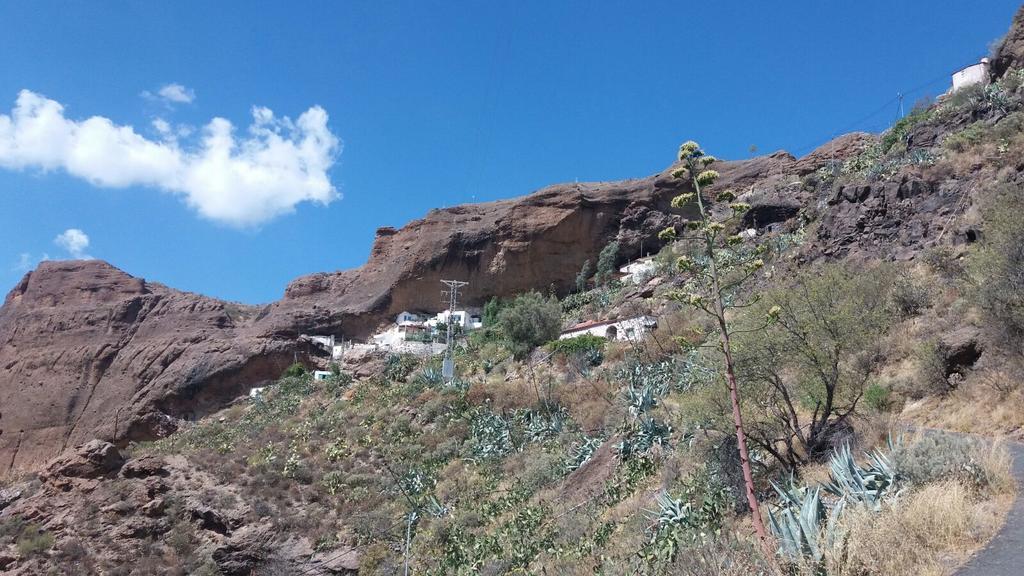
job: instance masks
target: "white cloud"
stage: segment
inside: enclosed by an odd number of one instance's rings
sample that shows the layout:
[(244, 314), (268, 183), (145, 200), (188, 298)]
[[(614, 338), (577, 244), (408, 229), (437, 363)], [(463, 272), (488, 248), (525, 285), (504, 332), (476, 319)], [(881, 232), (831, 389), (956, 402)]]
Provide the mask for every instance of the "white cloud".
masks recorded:
[(38, 262), (48, 260), (50, 259), (49, 255), (45, 253), (39, 258), (34, 257), (29, 253), (25, 252), (20, 254), (17, 263), (13, 266), (12, 270), (19, 272), (26, 272), (34, 268)]
[(13, 269), (17, 271), (26, 271), (32, 268), (33, 264), (32, 265), (33, 260), (30, 253), (21, 253), (17, 263)]
[(180, 84), (174, 83), (162, 86), (157, 93), (160, 97), (170, 102), (177, 103), (191, 103), (195, 98), (195, 94), (193, 90), (187, 88)]
[(54, 240), (54, 243), (65, 250), (75, 259), (90, 259), (91, 257), (87, 255), (85, 251), (89, 248), (90, 242), (89, 236), (79, 229), (71, 228), (58, 235)]
[(314, 105), (293, 121), (287, 117), (276, 117), (269, 108), (253, 107), (253, 122), (241, 137), (227, 119), (215, 117), (202, 128), (197, 142), (184, 142), (189, 129), (171, 126), (166, 120), (155, 120), (153, 126), (162, 140), (149, 140), (127, 125), (119, 125), (104, 117), (94, 116), (81, 121), (67, 118), (61, 103), (28, 90), (22, 90), (10, 115), (0, 114), (0, 167), (17, 170), (34, 168), (45, 171), (61, 169), (96, 186), (119, 188), (134, 186), (152, 187), (180, 195), (186, 203), (204, 217), (236, 226), (253, 226), (293, 211), (297, 204), (308, 201), (326, 205), (340, 196), (327, 175), (341, 149), (340, 140), (327, 128), (328, 116), (324, 109)]

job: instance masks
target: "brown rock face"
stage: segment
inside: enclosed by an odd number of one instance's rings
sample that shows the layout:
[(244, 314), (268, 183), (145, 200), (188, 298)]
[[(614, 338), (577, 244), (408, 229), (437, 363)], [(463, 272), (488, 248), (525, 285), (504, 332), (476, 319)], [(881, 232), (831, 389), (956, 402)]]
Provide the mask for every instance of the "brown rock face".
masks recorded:
[(1024, 5), (1017, 12), (1014, 17), (1009, 30), (996, 49), (991, 65), (991, 71), (993, 78), (997, 79), (1003, 76), (1007, 70), (1024, 67)]
[[(584, 260), (596, 261), (598, 253), (610, 241), (618, 239), (623, 260), (660, 249), (657, 233), (682, 218), (669, 208), (670, 199), (682, 190), (667, 170), (648, 178), (609, 183), (558, 184), (519, 199), (435, 210), (400, 229), (380, 228), (369, 261), (360, 268), (336, 273), (322, 273), (300, 278), (287, 287), (285, 295), (256, 323), (261, 335), (293, 335), (300, 330), (313, 330), (366, 338), (382, 321), (404, 310), (441, 310), (440, 280), (449, 278), (468, 281), (463, 300), (468, 305), (481, 305), (492, 296), (503, 297), (533, 289), (568, 292)], [(715, 166), (722, 174), (718, 187), (744, 189), (773, 172), (789, 171), (796, 159), (784, 152), (747, 161), (725, 162)]]
[(179, 292), (135, 278), (99, 261), (43, 262), (14, 288), (0, 310), (0, 471), (37, 466), (67, 448), (95, 438), (110, 440), (150, 438), (174, 428), (174, 420), (163, 415), (183, 416), (205, 413), (243, 392), (255, 382), (278, 376), (292, 357), (290, 343), (249, 337), (235, 323), (252, 311), (198, 295)]

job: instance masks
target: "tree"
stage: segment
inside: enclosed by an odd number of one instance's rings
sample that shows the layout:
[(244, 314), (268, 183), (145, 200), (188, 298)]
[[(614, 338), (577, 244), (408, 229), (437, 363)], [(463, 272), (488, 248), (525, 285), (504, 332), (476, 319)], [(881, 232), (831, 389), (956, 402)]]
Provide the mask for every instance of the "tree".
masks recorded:
[[(748, 428), (752, 441), (793, 470), (828, 453), (836, 436), (844, 431), (869, 385), (869, 379), (880, 362), (879, 338), (892, 324), (895, 313), (893, 306), (894, 271), (887, 265), (868, 270), (837, 264), (829, 264), (800, 272), (766, 294), (753, 309), (752, 320), (760, 326), (749, 332), (740, 331), (737, 340), (737, 364), (740, 375), (753, 393), (747, 396), (750, 405)], [(766, 324), (761, 320), (767, 313), (774, 320)]]
[(482, 312), (482, 324), (486, 327), (492, 327), (497, 324), (498, 316), (504, 304), (496, 297), (492, 297), (485, 305)]
[(594, 281), (598, 284), (604, 284), (611, 280), (616, 270), (616, 263), (619, 251), (619, 245), (618, 241), (611, 241), (603, 248), (599, 254), (597, 262), (597, 268)]
[(692, 190), (672, 198), (672, 208), (696, 208), (697, 219), (686, 223), (683, 237), (672, 226), (658, 234), (663, 241), (685, 240), (693, 248), (693, 255), (680, 257), (676, 264), (680, 271), (689, 274), (683, 289), (670, 294), (670, 298), (700, 311), (709, 316), (718, 332), (718, 349), (721, 353), (732, 410), (733, 423), (748, 502), (757, 535), (766, 551), (770, 549), (755, 490), (741, 407), (741, 399), (733, 356), (731, 319), (727, 317), (727, 309), (738, 305), (742, 295), (740, 288), (763, 266), (762, 247), (748, 245), (739, 235), (726, 235), (727, 226), (740, 217), (751, 206), (741, 203), (729, 204), (723, 217), (716, 218), (712, 211), (711, 201), (733, 202), (736, 194), (728, 190), (711, 195), (707, 190), (719, 178), (719, 173), (708, 168), (717, 160), (702, 151), (696, 142), (689, 141), (680, 146), (678, 158), (681, 165), (672, 171), (673, 177), (684, 182)]
[(546, 297), (535, 291), (519, 295), (505, 306), (498, 314), (497, 327), (509, 344), (512, 352), (518, 358), (522, 358), (535, 348), (558, 337), (561, 330), (561, 309), (559, 301), (552, 297)]
[(575, 282), (576, 288), (578, 292), (584, 292), (587, 286), (587, 282), (590, 278), (592, 274), (592, 267), (591, 262), (588, 258), (584, 263), (576, 278)]

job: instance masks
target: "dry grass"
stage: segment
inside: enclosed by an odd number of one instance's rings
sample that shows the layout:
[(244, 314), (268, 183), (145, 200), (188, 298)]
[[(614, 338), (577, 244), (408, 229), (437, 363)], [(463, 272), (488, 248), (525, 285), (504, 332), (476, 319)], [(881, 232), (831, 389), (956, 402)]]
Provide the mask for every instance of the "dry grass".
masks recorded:
[(1009, 499), (1004, 496), (992, 501), (975, 502), (969, 489), (954, 480), (929, 485), (895, 502), (878, 513), (863, 509), (849, 510), (842, 522), (847, 536), (845, 547), (827, 559), (829, 576), (849, 576), (869, 574), (912, 574), (922, 576), (940, 576), (948, 574), (974, 551), (979, 548), (993, 536), (1001, 524)]
[(931, 397), (908, 403), (905, 407), (901, 417), (906, 421), (917, 425), (991, 436), (1006, 436), (1017, 438), (1024, 436), (1024, 410), (1020, 410), (1024, 403), (1024, 390), (1018, 389), (1006, 394), (982, 385), (975, 381), (968, 381), (961, 387), (945, 396)]

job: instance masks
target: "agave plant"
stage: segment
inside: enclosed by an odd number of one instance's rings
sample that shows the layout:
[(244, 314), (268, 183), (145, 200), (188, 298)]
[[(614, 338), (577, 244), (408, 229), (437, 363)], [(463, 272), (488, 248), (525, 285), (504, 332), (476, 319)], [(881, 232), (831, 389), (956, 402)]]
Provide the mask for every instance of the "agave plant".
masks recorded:
[(564, 406), (549, 410), (529, 410), (522, 414), (523, 425), (523, 430), (528, 442), (542, 441), (559, 434), (565, 427), (568, 416)]
[(865, 505), (876, 511), (880, 509), (884, 500), (897, 494), (898, 474), (889, 457), (878, 449), (866, 454), (870, 464), (867, 468), (859, 466), (853, 458), (849, 445), (846, 444), (834, 452), (830, 460), (830, 480), (823, 486), (826, 491), (842, 500)]
[(598, 437), (587, 437), (585, 435), (581, 441), (573, 445), (567, 458), (564, 465), (565, 471), (567, 473), (573, 472), (590, 460), (602, 443), (602, 439)]
[(789, 483), (785, 488), (773, 482), (772, 485), (779, 496), (780, 505), (773, 510), (769, 509), (769, 527), (779, 542), (779, 554), (795, 562), (807, 560), (819, 565), (824, 561), (826, 551), (834, 546), (838, 538), (837, 521), (845, 506), (845, 500), (839, 500), (830, 511), (822, 500), (819, 487), (797, 487), (791, 477)]
[(626, 399), (631, 414), (636, 417), (647, 412), (656, 407), (658, 400), (657, 390), (654, 386), (648, 385), (643, 385), (638, 387), (631, 385), (626, 389)]
[(415, 378), (415, 383), (420, 386), (425, 387), (441, 387), (444, 383), (444, 379), (441, 371), (434, 367), (427, 367), (418, 373)]
[(638, 455), (646, 454), (656, 446), (665, 447), (669, 444), (673, 430), (671, 426), (654, 418), (641, 416), (635, 425), (631, 428), (618, 446), (618, 451), (621, 457), (625, 459)]

